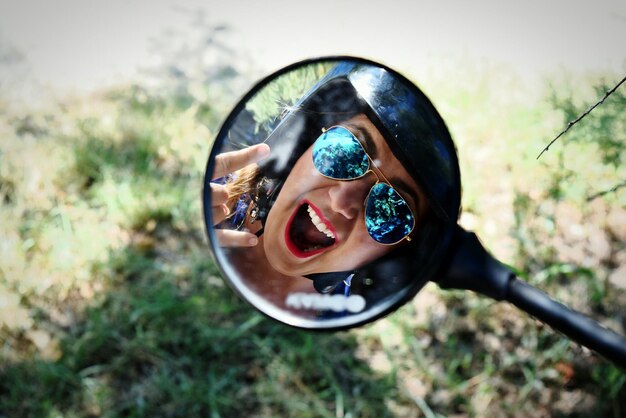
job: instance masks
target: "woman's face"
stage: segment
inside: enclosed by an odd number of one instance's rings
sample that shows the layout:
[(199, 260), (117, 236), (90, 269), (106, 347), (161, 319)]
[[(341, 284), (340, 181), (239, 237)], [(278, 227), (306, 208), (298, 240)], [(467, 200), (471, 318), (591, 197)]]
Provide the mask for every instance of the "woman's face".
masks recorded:
[(350, 270), (361, 266), (389, 252), (397, 245), (385, 245), (377, 242), (368, 234), (365, 224), (365, 201), (372, 186), (380, 179), (386, 178), (408, 203), (416, 218), (416, 226), (413, 233), (417, 230), (425, 208), (425, 199), (414, 180), (395, 157), (379, 131), (365, 115), (361, 114), (341, 123), (357, 137), (375, 164), (370, 173), (358, 179), (347, 181), (332, 180), (321, 175), (312, 164), (312, 146), (298, 159), (269, 213), (264, 226), (263, 243), (267, 258), (273, 268), (282, 273), (291, 276)]

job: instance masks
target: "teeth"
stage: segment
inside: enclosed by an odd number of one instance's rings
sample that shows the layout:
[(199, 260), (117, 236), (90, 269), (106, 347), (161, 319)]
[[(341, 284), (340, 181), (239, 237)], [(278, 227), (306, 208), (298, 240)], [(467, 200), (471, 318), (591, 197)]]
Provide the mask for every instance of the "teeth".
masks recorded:
[(310, 217), (312, 222), (317, 229), (319, 231), (323, 233), (330, 238), (335, 239), (335, 237), (333, 233), (327, 226), (319, 217), (312, 208), (312, 207), (307, 205), (307, 211)]

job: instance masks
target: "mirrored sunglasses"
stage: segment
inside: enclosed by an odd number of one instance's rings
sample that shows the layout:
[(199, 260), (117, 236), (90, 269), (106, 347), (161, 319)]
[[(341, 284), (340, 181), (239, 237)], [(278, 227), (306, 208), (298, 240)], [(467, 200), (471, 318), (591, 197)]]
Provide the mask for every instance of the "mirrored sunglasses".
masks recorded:
[(370, 190), (365, 201), (365, 225), (370, 236), (379, 243), (389, 245), (395, 244), (405, 239), (410, 240), (409, 236), (415, 226), (415, 217), (408, 204), (402, 196), (386, 181), (381, 181), (377, 174), (370, 168), (375, 164), (363, 147), (361, 143), (350, 130), (342, 126), (333, 126), (321, 134), (315, 141), (312, 152), (313, 164), (320, 174), (334, 180), (347, 181), (359, 179), (371, 171), (376, 175), (377, 181)]

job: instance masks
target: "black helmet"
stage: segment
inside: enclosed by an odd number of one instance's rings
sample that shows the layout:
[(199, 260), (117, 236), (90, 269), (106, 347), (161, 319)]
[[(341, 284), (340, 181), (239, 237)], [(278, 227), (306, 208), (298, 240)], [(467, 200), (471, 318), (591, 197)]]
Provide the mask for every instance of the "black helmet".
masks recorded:
[[(344, 120), (357, 113), (365, 113), (382, 133), (394, 154), (420, 186), (426, 195), (432, 208), (441, 219), (457, 222), (460, 204), (460, 174), (454, 144), (442, 118), (425, 95), (404, 77), (390, 70), (364, 62), (351, 60), (338, 63), (296, 103), (265, 141), (273, 147), (295, 147), (288, 154), (296, 158), (316, 139), (322, 127), (328, 127), (338, 120)], [(271, 173), (277, 166), (288, 170), (293, 164), (272, 160), (265, 164)], [(291, 136), (301, 133), (303, 129), (312, 133), (311, 137), (302, 134), (298, 139)]]
[(275, 179), (277, 184), (266, 198), (261, 200), (261, 218), (266, 216), (284, 180), (297, 160), (319, 135), (323, 127), (329, 127), (363, 112), (383, 135), (394, 155), (422, 189), (432, 210), (414, 240), (408, 245), (401, 246), (386, 256), (354, 272), (341, 272), (310, 275), (318, 291), (327, 291), (350, 273), (357, 273), (353, 280), (354, 288), (359, 288), (359, 279), (367, 279), (369, 293), (389, 294), (382, 288), (404, 286), (411, 280), (415, 290), (406, 296), (413, 296), (434, 273), (448, 247), (460, 210), (460, 173), (453, 141), (441, 117), (427, 97), (414, 85), (405, 78), (392, 70), (361, 60), (349, 59), (338, 63), (298, 101), (271, 132), (265, 141), (273, 150), (272, 157), (261, 163), (261, 169), (267, 177)]

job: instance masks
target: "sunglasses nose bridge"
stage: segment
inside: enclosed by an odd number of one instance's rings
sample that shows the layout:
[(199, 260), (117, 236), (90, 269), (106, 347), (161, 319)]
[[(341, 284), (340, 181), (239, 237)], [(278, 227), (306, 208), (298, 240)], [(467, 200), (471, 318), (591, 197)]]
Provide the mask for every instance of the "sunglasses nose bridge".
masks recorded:
[(370, 166), (369, 168), (362, 177), (364, 178), (369, 176), (368, 175), (369, 173), (373, 174), (373, 175), (376, 179), (376, 180), (374, 184), (379, 183), (381, 180), (379, 174), (372, 168), (374, 167), (373, 163), (370, 158)]

